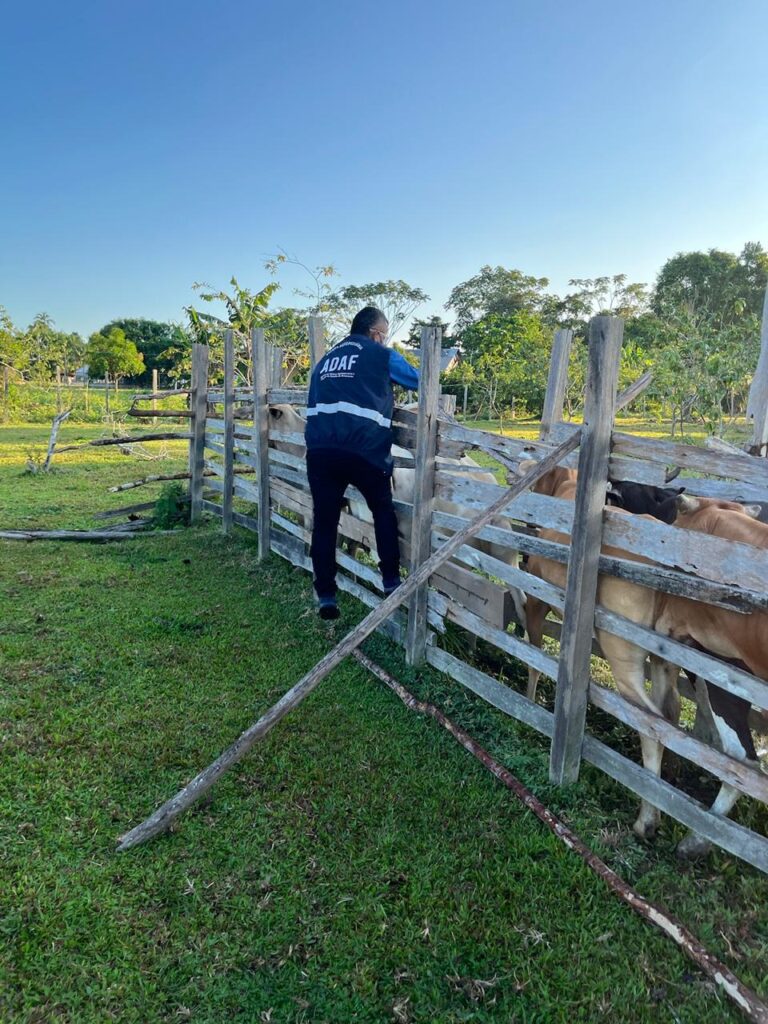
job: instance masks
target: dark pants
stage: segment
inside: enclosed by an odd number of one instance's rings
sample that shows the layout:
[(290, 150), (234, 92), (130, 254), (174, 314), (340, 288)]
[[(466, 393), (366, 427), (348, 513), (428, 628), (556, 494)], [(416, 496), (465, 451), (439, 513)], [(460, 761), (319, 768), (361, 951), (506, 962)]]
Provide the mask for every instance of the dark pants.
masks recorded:
[(314, 520), (311, 550), (316, 592), (319, 598), (334, 597), (336, 592), (336, 565), (335, 552), (339, 520), (346, 488), (352, 484), (362, 493), (373, 516), (377, 547), (380, 560), (379, 565), (385, 587), (399, 582), (399, 551), (397, 525), (392, 498), (391, 474), (374, 466), (358, 455), (336, 450), (307, 451), (307, 472), (314, 505)]

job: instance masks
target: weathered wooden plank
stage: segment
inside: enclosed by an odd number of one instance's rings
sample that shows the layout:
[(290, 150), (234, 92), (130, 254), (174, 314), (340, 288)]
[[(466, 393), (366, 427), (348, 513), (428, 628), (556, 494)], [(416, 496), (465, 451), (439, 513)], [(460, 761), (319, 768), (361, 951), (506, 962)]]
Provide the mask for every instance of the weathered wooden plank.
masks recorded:
[[(665, 524), (647, 517), (633, 516), (607, 507), (604, 512), (604, 543), (717, 583), (764, 592), (768, 573), (768, 552), (751, 546)], [(538, 494), (525, 494), (510, 504), (504, 515), (529, 524), (570, 533), (574, 514), (574, 503)], [(441, 498), (466, 508), (469, 513), (495, 499), (503, 489), (495, 485), (457, 481), (454, 475), (437, 471), (436, 493)]]
[[(261, 492), (257, 482), (243, 479), (243, 477), (235, 476), (232, 489), (234, 496), (258, 505), (261, 498)], [(221, 493), (225, 494), (225, 489), (222, 483), (222, 488)], [(211, 483), (213, 479), (209, 478), (206, 483)]]
[(203, 499), (202, 506), (202, 511), (211, 514), (218, 516), (221, 516), (221, 505), (210, 501), (206, 499)]
[[(421, 333), (419, 398), (417, 425), (416, 467), (413, 488), (413, 516), (411, 524), (411, 572), (430, 557), (431, 516), (433, 503), (437, 436), (441, 339), (441, 328), (423, 327)], [(428, 587), (426, 583), (413, 594), (409, 604), (406, 637), (406, 662), (410, 665), (417, 665), (424, 661), (427, 635), (427, 595)]]
[(564, 404), (568, 381), (569, 360), (574, 331), (567, 329), (555, 330), (550, 360), (549, 372), (541, 421), (540, 436), (541, 440), (547, 440), (552, 424), (561, 421), (563, 417)]
[[(745, 613), (754, 610), (768, 610), (768, 593), (747, 590), (738, 585), (722, 584), (663, 567), (600, 554), (600, 573), (615, 576), (643, 586), (715, 605), (730, 610)], [(569, 547), (530, 535), (519, 529), (504, 529), (496, 527), (486, 527), (477, 535), (480, 539), (524, 553), (539, 555), (561, 563), (567, 562)], [(468, 521), (461, 517), (436, 511), (433, 515), (434, 527), (444, 527), (455, 531)], [(499, 578), (508, 579), (499, 571), (495, 571)], [(517, 586), (526, 589), (525, 584), (517, 582)]]
[(105, 519), (128, 515), (155, 508), (156, 500), (145, 502), (114, 509), (93, 513), (93, 518), (98, 519)]
[(768, 461), (751, 456), (744, 457), (709, 451), (704, 448), (615, 432), (613, 432), (613, 451), (618, 454), (681, 466), (683, 468), (755, 484), (768, 485)]
[(551, 678), (556, 679), (558, 660), (537, 647), (491, 624), (467, 608), (457, 604), (431, 589), (428, 600), (431, 608), (442, 618), (448, 618), (477, 637), (482, 639), (522, 662), (543, 672)]
[(272, 386), (268, 392), (268, 405), (283, 405), (306, 406), (307, 402), (308, 392), (308, 388), (296, 388)]
[(308, 319), (308, 334), (310, 361), (310, 368), (313, 369), (322, 357), (325, 351), (326, 347), (324, 324), (322, 318), (318, 316), (310, 316)]
[(623, 335), (623, 322), (618, 318), (601, 316), (591, 319), (589, 330), (588, 373), (572, 536), (565, 598), (564, 619), (567, 625), (563, 632), (556, 690), (555, 723), (550, 756), (550, 779), (559, 784), (577, 781), (579, 770), (587, 707), (593, 622), (598, 578), (598, 570), (612, 425), (614, 420), (616, 388)]
[(256, 457), (245, 453), (236, 448), (234, 452), (234, 460), (236, 464), (247, 466), (258, 471), (259, 463)]
[(224, 465), (223, 469), (224, 489), (222, 507), (222, 533), (229, 534), (232, 530), (234, 466), (233, 454), (234, 436), (234, 335), (232, 330), (226, 330), (224, 340)]
[(511, 618), (510, 597), (506, 589), (495, 584), (474, 573), (470, 572), (451, 561), (445, 564), (430, 578), (429, 585), (455, 603), (474, 613), (478, 618), (491, 626), (504, 629)]
[(764, 872), (768, 873), (768, 840), (731, 820), (711, 813), (693, 799), (639, 765), (587, 734), (584, 738), (582, 753), (584, 758), (614, 779), (667, 814), (722, 848)]
[(650, 736), (662, 743), (664, 747), (710, 772), (713, 776), (755, 799), (768, 803), (768, 776), (746, 762), (739, 761), (702, 742), (689, 733), (664, 719), (630, 702), (617, 693), (592, 682), (589, 689), (590, 703), (611, 715), (642, 734)]
[(275, 463), (293, 468), (299, 471), (305, 478), (306, 474), (306, 458), (299, 457), (286, 451), (270, 448), (269, 453), (270, 463)]
[(751, 484), (741, 481), (714, 480), (687, 476), (678, 478), (675, 482), (677, 486), (685, 487), (686, 493), (698, 496), (716, 498), (744, 503), (759, 502), (763, 503), (768, 502), (768, 485)]
[(306, 472), (283, 465), (278, 460), (270, 461), (269, 473), (272, 479), (285, 481), (305, 490), (309, 490), (308, 480)]
[[(223, 438), (225, 431), (225, 421), (222, 419), (209, 417), (207, 420), (207, 431), (214, 436), (220, 435)], [(253, 428), (245, 424), (241, 420), (237, 420), (235, 426), (234, 437), (237, 439), (251, 439), (255, 436)]]
[(206, 431), (205, 448), (220, 455), (224, 455), (226, 452), (225, 446), (217, 441), (212, 440)]
[(193, 524), (199, 521), (202, 511), (205, 437), (206, 431), (206, 419), (209, 353), (208, 346), (194, 343), (192, 347), (192, 386), (190, 398), (190, 409), (193, 414), (191, 425), (191, 439), (189, 449), (190, 495), (190, 520)]
[(551, 736), (553, 725), (553, 714), (515, 691), (443, 650), (429, 645), (426, 651), (426, 660), (431, 666), (444, 673), (500, 710), (547, 736)]
[(305, 522), (311, 522), (313, 515), (311, 503), (307, 503), (302, 497), (300, 493), (291, 488), (284, 490), (278, 489), (278, 487), (273, 485), (271, 489), (271, 503), (273, 508), (275, 507), (287, 509), (301, 516)]
[(754, 456), (768, 456), (768, 286), (765, 295), (762, 316), (760, 354), (748, 397), (747, 412), (747, 418), (752, 421), (753, 432), (751, 450)]
[[(296, 432), (282, 432), (275, 430), (269, 430), (269, 441), (276, 442), (289, 443), (305, 450), (306, 448), (304, 434)], [(248, 444), (242, 446), (247, 448)]]
[(605, 515), (604, 539), (605, 543), (713, 581), (741, 587), (764, 593), (768, 579), (768, 552), (749, 545), (673, 526), (669, 527), (653, 519), (628, 515), (606, 508)]
[(251, 335), (253, 378), (253, 423), (252, 436), (255, 442), (255, 455), (257, 478), (257, 495), (255, 499), (258, 507), (258, 557), (261, 562), (266, 558), (270, 550), (270, 483), (269, 460), (269, 410), (268, 406), (269, 366), (269, 348), (266, 342), (263, 328), (253, 328)]

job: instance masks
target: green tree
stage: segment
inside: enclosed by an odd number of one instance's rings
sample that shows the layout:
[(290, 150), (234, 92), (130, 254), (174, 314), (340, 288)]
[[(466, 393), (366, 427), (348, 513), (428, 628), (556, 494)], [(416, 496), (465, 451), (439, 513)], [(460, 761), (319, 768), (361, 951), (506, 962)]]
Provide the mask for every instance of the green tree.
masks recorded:
[(251, 360), (251, 329), (258, 327), (266, 327), (270, 315), (267, 310), (270, 299), (280, 286), (276, 283), (270, 283), (258, 292), (254, 292), (240, 285), (234, 275), (230, 280), (232, 292), (210, 290), (212, 286), (197, 282), (193, 286), (204, 302), (223, 304), (225, 311), (224, 318), (200, 311), (191, 306), (185, 308), (188, 318), (190, 331), (189, 364), (183, 366), (188, 374), (191, 363), (191, 341), (206, 343), (210, 346), (209, 374), (212, 379), (222, 379), (224, 334), (227, 329), (234, 331), (235, 355), (235, 373), (247, 384), (252, 383)]
[(96, 333), (90, 336), (87, 352), (90, 376), (104, 376), (106, 388), (106, 411), (109, 416), (109, 391), (110, 377), (114, 382), (117, 395), (119, 385), (119, 380), (124, 377), (136, 376), (144, 370), (144, 359), (134, 343), (126, 338), (125, 334), (120, 328), (113, 328), (108, 335)]
[(340, 337), (348, 333), (351, 322), (357, 312), (363, 307), (371, 305), (381, 309), (389, 322), (390, 336), (394, 336), (400, 328), (413, 314), (419, 305), (429, 300), (429, 296), (423, 291), (408, 284), (402, 280), (389, 280), (362, 285), (349, 285), (327, 295), (324, 301), (323, 313), (327, 320), (331, 338)]
[(453, 288), (445, 307), (455, 314), (454, 331), (460, 335), (472, 323), (489, 315), (509, 316), (519, 311), (539, 313), (548, 305), (545, 290), (549, 283), (548, 278), (538, 278), (527, 275), (518, 270), (486, 265), (482, 267), (478, 274)]
[(408, 336), (406, 344), (411, 347), (419, 348), (421, 337), (421, 331), (423, 327), (438, 327), (442, 330), (441, 343), (443, 349), (455, 347), (458, 343), (458, 339), (450, 333), (450, 325), (446, 322), (438, 315), (434, 315), (427, 319), (414, 319), (409, 329)]
[(715, 249), (682, 253), (666, 261), (657, 277), (653, 298), (653, 310), (663, 318), (668, 318), (671, 310), (685, 309), (690, 316), (705, 317), (714, 328), (733, 324), (749, 314), (759, 316), (768, 279), (768, 256), (759, 243), (747, 243), (739, 255)]
[(107, 336), (114, 329), (121, 329), (129, 341), (133, 342), (144, 359), (145, 371), (136, 377), (136, 384), (140, 386), (150, 386), (152, 381), (152, 371), (157, 370), (162, 383), (171, 378), (178, 352), (183, 354), (189, 347), (183, 328), (175, 324), (140, 318), (115, 319), (101, 328), (98, 333)]
[(551, 347), (551, 337), (537, 314), (522, 309), (507, 315), (489, 314), (467, 328), (462, 335), (464, 357), (471, 367), (475, 393), (479, 400), (478, 413), (483, 406), (487, 409), (489, 417), (501, 416), (504, 409), (512, 407), (513, 415), (517, 405), (522, 405), (532, 414), (540, 413), (545, 393)]

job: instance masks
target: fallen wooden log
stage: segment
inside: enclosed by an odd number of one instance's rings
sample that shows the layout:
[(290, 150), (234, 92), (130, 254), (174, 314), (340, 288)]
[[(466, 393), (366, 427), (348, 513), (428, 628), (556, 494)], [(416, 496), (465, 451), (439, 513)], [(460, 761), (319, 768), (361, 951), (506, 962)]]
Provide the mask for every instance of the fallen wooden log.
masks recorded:
[[(107, 519), (123, 515), (129, 515), (153, 509), (156, 504), (156, 500), (151, 501), (109, 510), (97, 512), (93, 514), (93, 519)], [(179, 497), (179, 501), (189, 501), (188, 497)]]
[(109, 438), (102, 438), (63, 447), (56, 449), (54, 454), (60, 454), (64, 452), (79, 450), (92, 446), (123, 445), (141, 443), (148, 441), (167, 440), (190, 440), (191, 434), (187, 432), (176, 432), (169, 431), (165, 432)]
[(27, 541), (44, 540), (96, 542), (101, 542), (126, 539), (131, 539), (138, 536), (153, 536), (166, 535), (176, 531), (153, 531), (149, 533), (130, 527), (128, 529), (120, 530), (109, 529), (90, 531), (62, 530), (54, 531), (0, 531), (0, 539), (7, 540)]
[[(173, 474), (165, 474), (151, 475), (136, 481), (129, 482), (108, 488), (108, 493), (115, 493), (132, 489), (151, 483), (163, 481), (183, 480), (190, 478), (190, 472), (181, 472)], [(239, 467), (234, 469), (234, 473), (239, 475), (255, 473), (255, 469), (248, 467)], [(216, 475), (215, 470), (204, 470), (203, 476), (208, 477)]]
[(188, 418), (192, 418), (194, 414), (188, 410), (146, 410), (138, 409), (133, 406), (127, 412), (128, 416), (145, 418), (148, 419), (157, 417), (174, 418), (172, 417)]
[(750, 1021), (768, 1024), (768, 1006), (718, 959), (706, 949), (681, 921), (633, 889), (584, 843), (582, 839), (549, 810), (523, 783), (497, 761), (464, 730), (450, 719), (436, 706), (418, 699), (363, 653), (358, 650), (352, 652), (357, 661), (393, 691), (409, 709), (430, 716), (446, 729), (459, 743), (475, 757), (551, 830), (553, 834), (589, 866), (623, 902), (673, 940), (698, 967), (734, 1001)]
[(177, 817), (201, 798), (229, 768), (235, 764), (290, 711), (301, 703), (331, 671), (404, 602), (445, 562), (470, 538), (486, 525), (518, 495), (528, 488), (579, 445), (581, 434), (578, 430), (518, 479), (502, 495), (462, 529), (455, 534), (413, 572), (390, 596), (386, 598), (275, 704), (212, 763), (144, 821), (119, 838), (117, 850), (124, 851), (166, 830)]

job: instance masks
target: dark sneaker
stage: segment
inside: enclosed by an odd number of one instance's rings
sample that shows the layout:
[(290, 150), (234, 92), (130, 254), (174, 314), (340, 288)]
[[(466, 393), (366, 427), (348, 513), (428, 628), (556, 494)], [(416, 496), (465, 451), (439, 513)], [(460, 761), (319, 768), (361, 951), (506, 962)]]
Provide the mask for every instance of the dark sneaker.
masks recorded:
[(319, 599), (319, 614), (321, 619), (326, 620), (334, 620), (339, 618), (340, 614), (335, 596), (331, 598), (323, 598)]
[(387, 581), (383, 583), (383, 586), (385, 597), (389, 597), (393, 592), (399, 588), (401, 580), (400, 582), (399, 578), (397, 581)]

